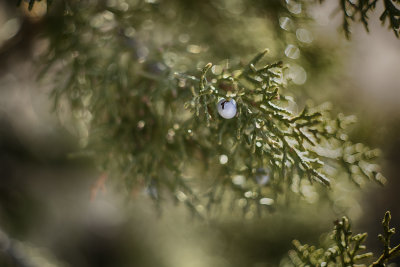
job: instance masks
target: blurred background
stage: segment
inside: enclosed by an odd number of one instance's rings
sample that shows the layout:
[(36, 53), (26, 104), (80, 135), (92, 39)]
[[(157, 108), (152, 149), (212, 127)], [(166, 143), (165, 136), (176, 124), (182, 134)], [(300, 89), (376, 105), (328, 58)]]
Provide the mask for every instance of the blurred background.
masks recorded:
[[(162, 266), (169, 267), (252, 266), (256, 267), (285, 265), (284, 258), (294, 238), (302, 242), (317, 244), (321, 234), (331, 230), (333, 221), (347, 213), (334, 205), (311, 203), (297, 203), (262, 218), (247, 219), (240, 216), (224, 216), (204, 222), (193, 218), (184, 206), (166, 202), (160, 213), (142, 191), (135, 199), (127, 200), (108, 187), (98, 191), (96, 198), (91, 200), (93, 187), (101, 174), (90, 160), (70, 156), (79, 150), (78, 139), (63, 127), (52, 110), (48, 86), (43, 86), (36, 80), (39, 56), (46, 48), (45, 41), (39, 38), (43, 27), (42, 19), (44, 15), (39, 6), (33, 14), (26, 11), (26, 2), (20, 7), (4, 1), (0, 3), (0, 230), (0, 266), (65, 266)], [(400, 230), (400, 155), (400, 77), (399, 73), (400, 51), (399, 40), (388, 30), (380, 25), (378, 11), (370, 18), (370, 35), (360, 25), (354, 24), (351, 41), (345, 40), (343, 33), (338, 31), (341, 21), (340, 15), (329, 17), (335, 7), (333, 1), (314, 8), (312, 30), (315, 49), (333, 49), (324, 59), (335, 60), (335, 64), (329, 64), (329, 71), (313, 69), (299, 78), (299, 94), (312, 94), (316, 102), (329, 101), (346, 114), (355, 114), (359, 118), (351, 133), (355, 139), (382, 150), (383, 173), (389, 181), (384, 188), (370, 183), (360, 190), (350, 187), (345, 193), (353, 199), (348, 214), (353, 223), (355, 232), (368, 231), (367, 247), (379, 254), (381, 247), (377, 235), (381, 230), (381, 220), (386, 210), (392, 210), (393, 226)], [(394, 235), (393, 242), (400, 243), (400, 235)], [(325, 65), (315, 61), (320, 69)]]

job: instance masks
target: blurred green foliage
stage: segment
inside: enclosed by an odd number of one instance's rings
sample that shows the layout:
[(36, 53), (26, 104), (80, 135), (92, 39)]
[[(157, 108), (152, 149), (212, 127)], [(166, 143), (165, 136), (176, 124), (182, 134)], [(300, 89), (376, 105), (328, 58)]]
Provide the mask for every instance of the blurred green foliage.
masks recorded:
[[(70, 157), (86, 157), (94, 161), (101, 178), (94, 183), (94, 204), (89, 205), (87, 199), (75, 201), (74, 190), (89, 191), (89, 186), (76, 182), (64, 201), (57, 200), (65, 185), (56, 183), (47, 203), (36, 203), (28, 198), (17, 203), (20, 208), (27, 201), (36, 207), (47, 207), (49, 211), (43, 213), (56, 221), (48, 225), (35, 226), (44, 233), (55, 236), (52, 245), (60, 258), (66, 259), (74, 266), (189, 266), (275, 266), (288, 264), (285, 255), (293, 238), (315, 243), (328, 222), (338, 214), (344, 213), (356, 218), (361, 214), (357, 188), (369, 180), (383, 181), (378, 165), (372, 164), (380, 153), (354, 141), (349, 135), (349, 126), (355, 118), (342, 115), (339, 105), (317, 104), (331, 85), (327, 82), (335, 69), (339, 68), (343, 55), (338, 43), (319, 39), (313, 32), (313, 23), (308, 7), (315, 1), (223, 1), (157, 1), (121, 0), (91, 1), (55, 1), (41, 22), (43, 29), (39, 37), (49, 42), (39, 66), (43, 83), (53, 87), (51, 96), (61, 123), (79, 139), (82, 149)], [(216, 105), (220, 97), (237, 99), (238, 116), (228, 121), (218, 116)], [(20, 221), (27, 229), (35, 210), (24, 212), (19, 208), (11, 208), (4, 214), (23, 213), (21, 219), (9, 217), (9, 221)], [(186, 213), (170, 203), (183, 202), (205, 221), (187, 220)], [(121, 199), (104, 201), (103, 195), (95, 191), (105, 187), (113, 189)], [(81, 215), (76, 209), (84, 214), (94, 210), (95, 215), (88, 215), (90, 222), (74, 222)], [(152, 198), (162, 217), (153, 214), (147, 198)], [(330, 185), (330, 189), (314, 185), (314, 180)], [(316, 81), (320, 81), (324, 88), (317, 92)], [(270, 53), (256, 55), (266, 47)], [(34, 1), (27, 3), (34, 10)], [(17, 224), (6, 229), (18, 229)]]
[[(367, 233), (353, 235), (351, 227), (348, 218), (344, 217), (340, 220), (335, 221), (335, 228), (329, 237), (327, 243), (334, 243), (326, 246), (329, 248), (317, 248), (313, 246), (305, 245), (301, 245), (299, 241), (295, 240), (293, 243), (296, 249), (289, 253), (292, 263), (296, 266), (367, 266), (364, 262), (373, 256), (373, 253), (369, 252), (362, 252), (367, 248), (363, 244), (367, 236)], [(384, 230), (384, 234), (379, 236), (382, 241), (384, 246), (384, 250), (381, 256), (380, 256), (368, 266), (372, 267), (383, 266), (387, 266), (388, 261), (399, 255), (400, 245), (391, 248), (390, 239), (396, 230), (389, 227), (391, 216), (390, 212), (386, 212), (382, 224)]]
[[(176, 200), (184, 202), (195, 212), (202, 216), (216, 203), (227, 202), (225, 195), (235, 196), (232, 205), (241, 207), (251, 216), (277, 201), (278, 194), (296, 192), (315, 202), (317, 193), (310, 185), (313, 179), (327, 185), (331, 183), (325, 175), (339, 177), (346, 172), (355, 184), (360, 185), (365, 178), (383, 182), (384, 178), (379, 174), (377, 165), (369, 163), (379, 155), (377, 151), (349, 141), (345, 128), (352, 118), (341, 115), (331, 120), (328, 104), (315, 107), (303, 96), (296, 102), (289, 93), (295, 91), (291, 85), (303, 85), (307, 79), (307, 73), (302, 64), (311, 70), (321, 66), (312, 62), (325, 51), (312, 52), (314, 43), (311, 31), (307, 29), (310, 21), (306, 2), (254, 1), (247, 5), (241, 1), (222, 1), (146, 1), (66, 2), (53, 10), (46, 18), (47, 36), (50, 41), (42, 73), (55, 87), (52, 93), (56, 111), (65, 125), (78, 135), (84, 150), (83, 154), (92, 157), (101, 171), (112, 181), (125, 181), (126, 187), (119, 187), (129, 195), (144, 187), (159, 206), (169, 192)], [(215, 105), (221, 97), (234, 98), (238, 101), (238, 114), (233, 121), (220, 120)], [(245, 58), (266, 45), (271, 49), (270, 61), (286, 55), (288, 62), (283, 67), (281, 63), (266, 64), (262, 59), (265, 52), (259, 54), (247, 65)], [(268, 181), (262, 184), (257, 181), (258, 172), (265, 172)], [(302, 46), (308, 53), (306, 58), (301, 55)], [(214, 63), (205, 67), (207, 60)]]

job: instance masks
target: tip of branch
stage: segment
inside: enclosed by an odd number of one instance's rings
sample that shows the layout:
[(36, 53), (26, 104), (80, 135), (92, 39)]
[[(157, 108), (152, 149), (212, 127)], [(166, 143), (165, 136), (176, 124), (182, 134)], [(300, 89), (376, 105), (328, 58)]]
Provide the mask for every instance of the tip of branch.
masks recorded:
[(388, 225), (391, 219), (391, 215), (390, 211), (386, 211), (383, 222), (383, 224), (387, 224)]
[(202, 75), (204, 76), (207, 71), (212, 67), (212, 63), (207, 63), (209, 64), (206, 64), (204, 68), (202, 70)]

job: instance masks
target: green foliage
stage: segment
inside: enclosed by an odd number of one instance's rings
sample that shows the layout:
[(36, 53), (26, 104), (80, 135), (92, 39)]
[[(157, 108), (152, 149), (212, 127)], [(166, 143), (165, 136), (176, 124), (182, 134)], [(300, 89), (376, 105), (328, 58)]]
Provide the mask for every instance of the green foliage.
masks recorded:
[[(382, 24), (386, 23), (388, 20), (390, 30), (391, 28), (398, 39), (399, 38), (400, 24), (400, 8), (398, 5), (400, 1), (396, 0), (359, 0), (355, 1), (351, 0), (339, 0), (340, 9), (343, 14), (343, 27), (346, 37), (349, 38), (351, 34), (350, 23), (357, 20), (361, 22), (364, 26), (367, 31), (369, 31), (368, 22), (370, 13), (374, 11), (378, 2), (382, 2), (384, 6), (384, 10), (380, 17)], [(320, 0), (321, 3), (325, 0)]]
[[(219, 147), (219, 154), (228, 155), (231, 159), (227, 165), (228, 177), (243, 175), (247, 177), (255, 177), (257, 169), (266, 168), (271, 171), (271, 184), (273, 192), (280, 192), (284, 191), (285, 184), (301, 183), (302, 179), (314, 180), (325, 185), (329, 185), (329, 179), (322, 173), (325, 164), (347, 172), (351, 180), (358, 185), (360, 176), (383, 183), (382, 177), (377, 173), (369, 162), (377, 156), (376, 151), (371, 150), (360, 144), (354, 144), (349, 141), (346, 134), (346, 126), (355, 118), (341, 115), (332, 120), (326, 107), (305, 107), (298, 115), (283, 106), (292, 99), (277, 91), (283, 89), (281, 62), (270, 64), (257, 68), (256, 65), (266, 52), (264, 51), (256, 56), (248, 65), (238, 70), (224, 69), (220, 75), (212, 75), (209, 83), (204, 76), (211, 67), (209, 63), (203, 70), (199, 81), (195, 80), (194, 86), (198, 87), (198, 92), (193, 90), (193, 99), (187, 105), (197, 117), (187, 122), (199, 146), (206, 147), (210, 145), (208, 140), (218, 140)], [(238, 114), (235, 122), (228, 121), (220, 118), (216, 113), (215, 103), (221, 98), (235, 98), (238, 105)], [(243, 191), (253, 190), (254, 186), (240, 186)], [(208, 126), (208, 130), (204, 130), (204, 124)]]
[[(303, 194), (303, 187), (315, 181), (329, 187), (331, 177), (347, 174), (352, 182), (358, 185), (366, 179), (383, 183), (384, 179), (374, 162), (379, 153), (359, 143), (350, 142), (346, 127), (355, 120), (340, 114), (336, 117), (331, 114), (329, 105), (314, 106), (309, 100), (306, 106), (285, 93), (290, 90), (290, 79), (284, 75), (290, 66), (279, 62), (266, 64), (262, 62), (267, 51), (260, 53), (248, 64), (243, 64), (240, 55), (255, 49), (267, 32), (256, 13), (274, 6), (277, 11), (283, 7), (277, 2), (263, 3), (255, 1), (256, 10), (249, 7), (246, 20), (226, 11), (227, 7), (210, 11), (204, 2), (185, 2), (190, 8), (178, 1), (165, 3), (136, 2), (131, 5), (111, 1), (112, 5), (83, 2), (71, 2), (60, 8), (62, 15), (49, 16), (47, 22), (50, 43), (42, 73), (55, 86), (52, 92), (56, 111), (64, 124), (80, 138), (83, 154), (92, 158), (101, 172), (117, 183), (129, 195), (144, 189), (158, 204), (170, 196), (185, 203), (198, 214), (227, 197), (247, 211), (259, 210), (263, 206), (271, 206), (281, 194), (289, 195), (293, 191)], [(217, 112), (216, 104), (221, 97), (236, 99), (239, 113), (233, 120), (222, 119)], [(262, 34), (250, 34), (251, 42), (242, 37), (246, 32), (246, 25), (253, 22)], [(233, 26), (238, 33), (221, 38), (220, 33)], [(213, 59), (215, 65), (202, 63), (201, 56)], [(192, 38), (200, 45), (186, 45), (186, 38)], [(270, 43), (278, 49), (287, 44), (276, 41)], [(228, 51), (234, 55), (229, 61), (221, 57)], [(220, 45), (205, 45), (209, 39)], [(259, 180), (260, 175), (269, 180), (263, 184)], [(200, 13), (202, 19), (191, 20)], [(226, 41), (237, 36), (237, 42)], [(194, 35), (181, 35), (194, 30)], [(204, 67), (200, 73), (197, 69), (200, 64)], [(196, 23), (190, 28), (185, 24)], [(213, 31), (214, 24), (220, 27)], [(302, 107), (299, 113), (296, 107)], [(207, 53), (199, 54), (204, 49)]]
[[(367, 233), (359, 234), (354, 235), (351, 230), (351, 225), (349, 221), (345, 216), (340, 220), (335, 221), (334, 231), (328, 237), (327, 245), (322, 248), (317, 248), (313, 246), (306, 245), (302, 245), (299, 241), (295, 240), (293, 242), (295, 249), (289, 252), (290, 258), (294, 266), (368, 266), (365, 264), (374, 254), (370, 252), (362, 252), (367, 248), (363, 244), (367, 236)], [(382, 255), (375, 261), (369, 265), (370, 267), (377, 266), (386, 266), (387, 261), (399, 255), (400, 244), (393, 248), (390, 245), (390, 237), (394, 234), (395, 229), (389, 227), (391, 217), (390, 212), (386, 212), (382, 224), (384, 231), (383, 235), (379, 235), (379, 238), (383, 241), (384, 249)]]
[[(54, 109), (64, 126), (78, 136), (82, 149), (79, 155), (91, 157), (101, 174), (100, 184), (107, 179), (114, 182), (124, 194), (135, 197), (141, 192), (153, 199), (159, 207), (168, 198), (185, 203), (197, 216), (216, 210), (226, 203), (231, 208), (238, 206), (247, 214), (273, 210), (282, 198), (295, 192), (302, 196), (319, 191), (324, 193), (345, 175), (357, 187), (370, 180), (383, 184), (385, 180), (376, 164), (379, 152), (349, 138), (350, 125), (355, 122), (354, 116), (346, 116), (336, 110), (329, 104), (315, 105), (312, 100), (295, 91), (291, 78), (291, 67), (311, 66), (319, 71), (316, 58), (326, 64), (316, 51), (311, 38), (298, 38), (297, 29), (310, 34), (306, 29), (310, 21), (306, 9), (309, 1), (265, 1), (253, 0), (248, 6), (242, 1), (183, 1), (66, 1), (53, 3), (54, 11), (46, 17), (44, 35), (50, 43), (44, 57), (40, 77), (54, 87), (50, 95), (54, 101)], [(372, 253), (361, 253), (366, 234), (352, 235), (350, 222), (345, 217), (337, 222), (327, 249), (304, 245), (294, 240), (295, 252), (289, 253), (295, 266), (350, 266), (371, 257)], [(375, 7), (377, 1), (344, 1), (340, 4), (344, 13), (344, 27), (347, 37), (350, 33), (350, 22), (359, 18), (368, 30), (368, 15)], [(398, 253), (399, 247), (390, 248), (390, 238), (395, 230), (389, 228), (390, 215), (388, 212), (383, 222), (385, 232), (381, 237), (384, 244), (384, 253), (371, 266), (381, 266)], [(235, 100), (237, 104), (237, 115), (228, 121), (218, 114), (217, 103), (222, 98)], [(382, 20), (389, 19), (392, 28), (398, 36), (398, 10), (394, 2), (387, 0)], [(267, 43), (272, 55), (266, 49), (248, 61), (247, 57), (260, 50)], [(301, 49), (310, 51), (307, 57), (300, 53)], [(33, 8), (35, 0), (29, 0), (29, 9)], [(323, 187), (311, 187), (315, 182)], [(288, 58), (282, 60), (284, 52)]]
[[(382, 24), (384, 24), (388, 21), (389, 28), (392, 29), (397, 38), (399, 38), (400, 26), (400, 8), (398, 5), (400, 2), (399, 0), (359, 0), (355, 1), (351, 0), (339, 0), (339, 7), (343, 14), (343, 22), (342, 26), (344, 31), (347, 38), (350, 38), (351, 33), (350, 24), (357, 20), (362, 23), (367, 31), (369, 32), (368, 22), (370, 13), (374, 11), (378, 2), (383, 2), (384, 10), (380, 17)], [(29, 4), (28, 7), (30, 11), (33, 7), (35, 2), (46, 1), (48, 7), (52, 4), (52, 0), (29, 0)], [(295, 2), (299, 2), (306, 6), (310, 2), (307, 0), (303, 0), (299, 1), (293, 0), (286, 1), (290, 7), (298, 4)], [(17, 5), (21, 5), (20, 4), (22, 0), (17, 0)], [(322, 3), (326, 0), (317, 0)]]
[(384, 228), (384, 233), (379, 235), (379, 237), (383, 244), (384, 248), (382, 255), (370, 266), (384, 266), (388, 262), (387, 261), (399, 256), (400, 254), (400, 244), (392, 248), (391, 247), (391, 242), (390, 240), (392, 236), (395, 232), (395, 228), (390, 228), (389, 223), (390, 225), (391, 216), (390, 212), (386, 212), (385, 216), (382, 222), (383, 230)]

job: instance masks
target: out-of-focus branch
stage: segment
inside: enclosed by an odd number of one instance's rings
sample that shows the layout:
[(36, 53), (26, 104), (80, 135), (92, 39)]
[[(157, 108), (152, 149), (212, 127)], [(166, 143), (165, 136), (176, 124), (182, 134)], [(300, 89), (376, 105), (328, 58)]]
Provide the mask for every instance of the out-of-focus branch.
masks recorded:
[(52, 257), (52, 255), (50, 254), (43, 255), (43, 253), (35, 248), (30, 246), (27, 244), (14, 239), (9, 237), (7, 233), (0, 229), (0, 254), (1, 252), (5, 255), (18, 267), (40, 267), (45, 266), (58, 267), (65, 266)]
[(36, 266), (29, 262), (29, 259), (26, 257), (24, 252), (20, 250), (20, 246), (16, 245), (16, 241), (10, 238), (9, 237), (5, 232), (0, 229), (0, 251), (1, 251), (9, 257), (13, 262), (17, 264), (17, 266), (24, 267), (31, 267)]

